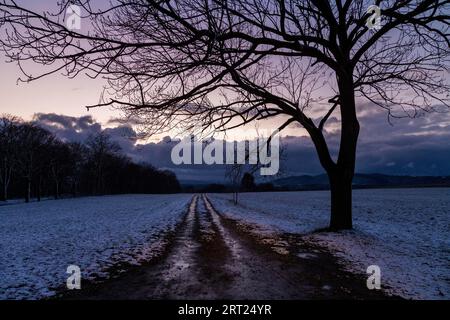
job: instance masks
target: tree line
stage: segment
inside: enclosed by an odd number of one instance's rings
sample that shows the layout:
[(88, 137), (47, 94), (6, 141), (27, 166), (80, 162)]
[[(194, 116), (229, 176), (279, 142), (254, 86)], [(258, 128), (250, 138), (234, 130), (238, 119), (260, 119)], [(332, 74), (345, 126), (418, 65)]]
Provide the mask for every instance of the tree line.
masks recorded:
[(180, 191), (180, 185), (175, 174), (169, 171), (156, 169), (149, 164), (133, 162), (130, 158), (123, 154), (119, 145), (111, 140), (111, 137), (103, 132), (91, 135), (83, 143), (62, 141), (52, 133), (33, 122), (26, 122), (14, 116), (6, 115), (0, 117), (0, 202), (13, 198), (23, 197), (27, 203), (33, 197), (39, 201), (44, 197), (53, 197), (57, 199), (63, 195), (79, 196), (133, 193), (172, 193)]

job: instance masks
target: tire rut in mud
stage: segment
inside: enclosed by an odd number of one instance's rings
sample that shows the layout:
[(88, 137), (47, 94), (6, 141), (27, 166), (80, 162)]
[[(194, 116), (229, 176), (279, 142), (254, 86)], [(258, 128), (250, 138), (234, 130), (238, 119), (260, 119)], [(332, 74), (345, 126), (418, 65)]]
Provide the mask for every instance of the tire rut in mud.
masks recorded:
[(233, 297), (228, 295), (228, 291), (234, 280), (234, 274), (225, 267), (233, 257), (229, 247), (226, 244), (222, 236), (218, 227), (214, 222), (210, 213), (205, 205), (205, 203), (202, 198), (199, 203), (197, 219), (198, 225), (198, 232), (195, 233), (197, 237), (200, 247), (198, 253), (198, 264), (205, 284), (213, 294), (214, 298), (221, 299), (232, 299)]
[(226, 223), (226, 219), (215, 209), (208, 198), (204, 195), (203, 200), (216, 226), (220, 232), (222, 239), (230, 249), (233, 257), (227, 261), (225, 268), (234, 275), (234, 280), (228, 291), (228, 295), (236, 299), (307, 299), (312, 290), (308, 287), (308, 283), (304, 282), (300, 284), (293, 280), (291, 274), (285, 270), (285, 259), (277, 254), (261, 246), (254, 243), (249, 239), (243, 237), (235, 231), (232, 225)]

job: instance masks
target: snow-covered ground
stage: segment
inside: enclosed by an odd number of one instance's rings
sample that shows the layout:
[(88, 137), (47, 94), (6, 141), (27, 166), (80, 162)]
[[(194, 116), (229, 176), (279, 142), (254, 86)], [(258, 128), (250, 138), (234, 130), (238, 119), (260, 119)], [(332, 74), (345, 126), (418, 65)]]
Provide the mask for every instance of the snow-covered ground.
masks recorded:
[(354, 230), (334, 233), (311, 233), (311, 231), (328, 226), (329, 218), (329, 191), (254, 193), (240, 194), (240, 205), (234, 206), (230, 200), (232, 195), (216, 194), (210, 196), (218, 210), (234, 218), (257, 224), (269, 232), (285, 232), (305, 234), (304, 239), (327, 247), (339, 258), (346, 268), (354, 272), (365, 274), (369, 265), (380, 265), (382, 276), (382, 286), (389, 293), (400, 295), (406, 298), (421, 299), (450, 299), (450, 188), (427, 188), (425, 189), (398, 189), (354, 190)]
[(66, 270), (69, 265), (78, 265), (81, 269), (83, 279), (107, 276), (106, 269), (117, 262), (139, 263), (142, 259), (149, 258), (163, 246), (161, 234), (173, 229), (185, 211), (192, 195), (136, 195), (93, 197), (10, 205), (0, 207), (0, 299), (36, 299), (55, 294), (52, 289), (65, 285), (67, 277)]

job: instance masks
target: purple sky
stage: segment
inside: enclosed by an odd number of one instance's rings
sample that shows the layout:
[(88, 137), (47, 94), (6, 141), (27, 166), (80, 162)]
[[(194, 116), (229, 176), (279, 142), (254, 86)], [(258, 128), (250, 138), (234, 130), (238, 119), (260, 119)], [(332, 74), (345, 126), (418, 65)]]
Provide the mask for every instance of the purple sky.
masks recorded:
[[(68, 79), (58, 75), (53, 75), (32, 83), (15, 83), (21, 73), (15, 64), (5, 63), (6, 58), (0, 55), (0, 91), (2, 98), (0, 113), (8, 113), (20, 116), (29, 121), (38, 112), (37, 120), (65, 140), (82, 140), (90, 133), (105, 129), (121, 144), (125, 152), (136, 160), (149, 162), (159, 167), (166, 167), (176, 171), (180, 178), (190, 180), (198, 176), (199, 168), (193, 167), (186, 168), (174, 167), (170, 161), (170, 143), (162, 136), (156, 137), (150, 142), (139, 142), (135, 146), (133, 138), (136, 134), (132, 128), (109, 121), (121, 115), (117, 112), (107, 108), (95, 109), (88, 112), (83, 106), (98, 102), (104, 84), (103, 80), (93, 80), (83, 76), (73, 79)], [(417, 119), (402, 119), (394, 121), (394, 125), (388, 124), (386, 112), (375, 107), (361, 104), (358, 107), (362, 127), (358, 153), (357, 172), (376, 172), (392, 174), (429, 175), (450, 175), (450, 114), (429, 114)], [(305, 130), (292, 125), (285, 131), (287, 147), (287, 159), (284, 167), (287, 174), (316, 174), (322, 172), (309, 139), (305, 137)], [(201, 169), (203, 177), (208, 180), (222, 180), (221, 168), (206, 167)], [(331, 120), (327, 139), (336, 145), (337, 137), (333, 130), (333, 124)], [(261, 129), (275, 127), (279, 120), (274, 120), (260, 125)], [(42, 0), (35, 6), (47, 7), (55, 4), (55, 1)], [(232, 139), (252, 131), (240, 130), (229, 135)], [(28, 71), (39, 73), (39, 66), (33, 65)]]

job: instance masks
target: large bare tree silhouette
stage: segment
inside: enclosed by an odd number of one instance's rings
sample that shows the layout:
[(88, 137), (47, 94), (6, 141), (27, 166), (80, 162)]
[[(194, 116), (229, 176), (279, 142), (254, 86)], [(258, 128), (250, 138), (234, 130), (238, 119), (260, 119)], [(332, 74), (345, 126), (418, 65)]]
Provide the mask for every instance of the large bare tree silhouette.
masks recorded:
[[(46, 75), (61, 72), (71, 78), (85, 72), (92, 77), (105, 77), (109, 84), (101, 102), (91, 107), (114, 105), (139, 122), (149, 134), (183, 126), (201, 125), (219, 130), (229, 129), (262, 119), (277, 117), (283, 120), (282, 129), (293, 123), (300, 124), (309, 134), (316, 148), (321, 164), (329, 176), (331, 191), (331, 230), (352, 228), (352, 185), (359, 129), (357, 104), (366, 100), (391, 112), (392, 108), (402, 108), (408, 117), (449, 106), (449, 0), (390, 0), (386, 1), (342, 0), (330, 1), (310, 0), (113, 0), (106, 9), (100, 1), (79, 0), (75, 1), (61, 0), (60, 10), (52, 14), (29, 9), (18, 1), (0, 0), (1, 46), (10, 59), (19, 63), (27, 81), (36, 80)], [(326, 137), (327, 122), (332, 116), (340, 120), (340, 141), (338, 155), (331, 154)], [(63, 19), (70, 4), (82, 7), (82, 30), (68, 30)], [(366, 11), (371, 4), (381, 7), (381, 26), (370, 30), (366, 24), (373, 17)], [(29, 74), (26, 67), (31, 60), (48, 68), (40, 75)]]

